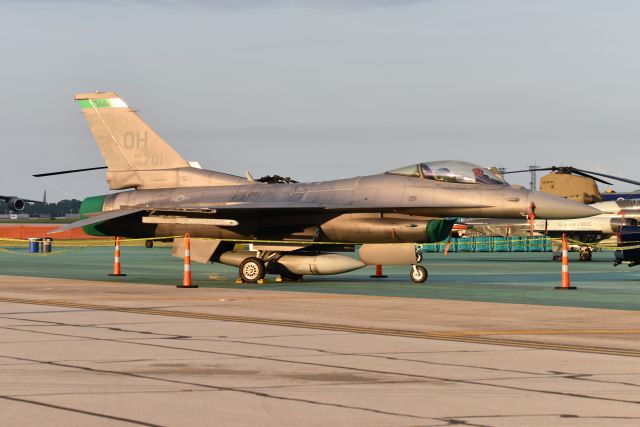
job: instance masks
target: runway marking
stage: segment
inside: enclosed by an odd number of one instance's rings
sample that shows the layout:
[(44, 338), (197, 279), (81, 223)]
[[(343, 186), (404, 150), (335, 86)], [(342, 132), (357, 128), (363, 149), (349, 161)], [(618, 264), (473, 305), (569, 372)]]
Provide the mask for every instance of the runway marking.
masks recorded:
[(582, 345), (547, 343), (511, 339), (486, 337), (486, 335), (522, 335), (597, 334), (639, 334), (640, 330), (636, 329), (574, 329), (515, 330), (453, 331), (449, 332), (425, 331), (419, 331), (366, 327), (308, 322), (282, 319), (273, 319), (179, 311), (136, 307), (124, 307), (83, 303), (61, 300), (44, 300), (0, 297), (0, 302), (61, 307), (88, 310), (120, 312), (124, 313), (232, 322), (258, 324), (274, 326), (300, 328), (340, 332), (379, 335), (409, 338), (426, 339), (527, 348), (543, 350), (552, 350), (635, 357), (640, 357), (640, 350), (588, 346)]

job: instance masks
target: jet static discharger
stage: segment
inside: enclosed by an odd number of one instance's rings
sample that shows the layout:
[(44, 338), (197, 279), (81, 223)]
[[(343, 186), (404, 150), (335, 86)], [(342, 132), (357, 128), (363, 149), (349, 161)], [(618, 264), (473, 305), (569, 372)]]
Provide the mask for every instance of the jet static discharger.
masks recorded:
[[(115, 92), (79, 93), (75, 98), (82, 110), (108, 168), (107, 181), (111, 190), (131, 190), (84, 199), (81, 208), (82, 220), (60, 228), (55, 232), (80, 227), (92, 235), (146, 238), (191, 234), (191, 260), (201, 262), (217, 262), (238, 267), (243, 282), (257, 282), (267, 273), (280, 274), (284, 279), (298, 280), (304, 275), (336, 274), (354, 270), (367, 265), (410, 265), (410, 279), (423, 283), (427, 278), (427, 270), (418, 264), (415, 244), (437, 242), (448, 238), (456, 217), (481, 217), (520, 218), (534, 210), (537, 218), (570, 218), (590, 216), (598, 212), (587, 206), (561, 198), (508, 185), (500, 176), (485, 168), (463, 161), (447, 161), (420, 163), (376, 175), (309, 183), (263, 183), (237, 176), (193, 167), (144, 122)], [(335, 253), (354, 250), (355, 244), (361, 244), (358, 258)], [(249, 250), (234, 250), (236, 242), (252, 243)], [(174, 239), (174, 254), (181, 256), (181, 239)]]

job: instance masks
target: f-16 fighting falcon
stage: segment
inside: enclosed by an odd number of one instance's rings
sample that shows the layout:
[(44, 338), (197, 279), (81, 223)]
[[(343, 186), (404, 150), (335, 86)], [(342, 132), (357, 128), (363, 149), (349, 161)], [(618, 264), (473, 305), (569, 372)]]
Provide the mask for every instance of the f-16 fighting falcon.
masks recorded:
[[(108, 168), (107, 181), (111, 190), (130, 190), (84, 199), (81, 210), (84, 219), (56, 231), (82, 227), (90, 235), (148, 238), (189, 234), (196, 239), (191, 242), (191, 258), (201, 262), (217, 262), (238, 267), (242, 282), (256, 282), (268, 273), (279, 274), (286, 280), (298, 280), (304, 275), (338, 274), (370, 265), (408, 265), (413, 282), (425, 282), (428, 271), (419, 264), (415, 244), (441, 241), (447, 238), (457, 217), (483, 217), (516, 218), (535, 214), (539, 218), (569, 218), (584, 217), (600, 213), (591, 207), (558, 197), (507, 184), (500, 175), (474, 164), (458, 161), (417, 162), (409, 166), (374, 175), (311, 183), (262, 183), (251, 179), (193, 167), (144, 122), (115, 92), (79, 93), (75, 98), (81, 108)], [(358, 258), (336, 253), (354, 250), (355, 245), (361, 245)], [(252, 243), (249, 250), (234, 249), (237, 242)], [(174, 239), (174, 253), (178, 252), (182, 239)]]

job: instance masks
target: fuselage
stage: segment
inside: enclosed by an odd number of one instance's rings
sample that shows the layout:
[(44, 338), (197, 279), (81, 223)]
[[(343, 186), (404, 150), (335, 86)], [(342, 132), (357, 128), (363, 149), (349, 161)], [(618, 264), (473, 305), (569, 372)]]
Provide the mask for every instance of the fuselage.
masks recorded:
[[(152, 223), (141, 214), (115, 220), (87, 228), (87, 232), (112, 235), (116, 234), (134, 237), (157, 237), (181, 235), (187, 232), (196, 237), (235, 239), (281, 239), (367, 243), (413, 242), (423, 243), (447, 238), (454, 220), (443, 221), (436, 218), (469, 216), (522, 218), (527, 213), (532, 201), (550, 216), (558, 215), (562, 209), (581, 205), (556, 198), (557, 206), (550, 206), (548, 197), (517, 187), (506, 185), (449, 183), (389, 174), (375, 175), (330, 181), (290, 184), (253, 184), (207, 187), (192, 187), (127, 191), (85, 200), (84, 213), (131, 208), (148, 207), (149, 217), (163, 216), (175, 220)], [(196, 222), (198, 218), (234, 219), (235, 225), (214, 225)], [(182, 218), (196, 218), (187, 224)]]

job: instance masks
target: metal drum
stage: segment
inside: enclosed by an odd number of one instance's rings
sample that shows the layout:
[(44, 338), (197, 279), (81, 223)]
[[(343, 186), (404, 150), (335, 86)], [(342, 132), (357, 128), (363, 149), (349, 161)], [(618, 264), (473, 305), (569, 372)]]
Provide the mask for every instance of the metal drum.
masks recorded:
[(28, 241), (28, 252), (31, 253), (39, 253), (40, 249), (40, 244), (42, 240), (43, 239), (37, 238), (29, 238)]

